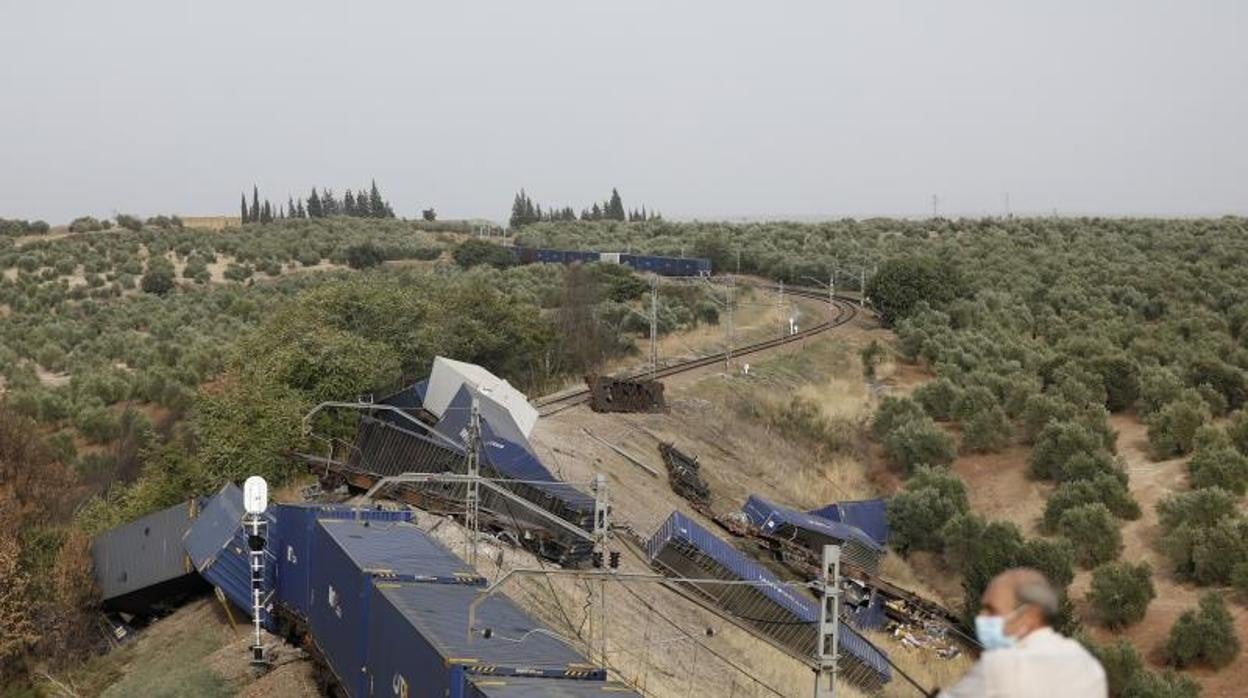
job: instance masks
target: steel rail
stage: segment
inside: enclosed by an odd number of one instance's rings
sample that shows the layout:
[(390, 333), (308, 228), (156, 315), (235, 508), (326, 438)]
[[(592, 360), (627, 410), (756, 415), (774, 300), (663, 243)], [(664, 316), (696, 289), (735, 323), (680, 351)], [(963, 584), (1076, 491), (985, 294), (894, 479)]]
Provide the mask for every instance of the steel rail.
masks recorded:
[[(732, 348), (732, 356), (744, 356), (803, 340), (852, 321), (858, 314), (857, 300), (842, 296), (834, 296), (836, 315), (823, 322), (796, 333)], [(656, 378), (663, 378), (719, 363), (725, 359), (727, 351), (720, 351), (713, 354), (680, 361), (660, 368), (655, 371), (648, 369), (620, 374), (617, 378), (643, 378), (650, 375)], [(590, 395), (589, 388), (579, 388), (572, 391), (540, 397), (532, 401), (542, 417), (552, 415), (587, 401)], [(824, 301), (829, 298), (825, 291), (801, 287), (786, 287), (785, 292), (796, 296)], [(774, 289), (779, 287), (759, 284), (755, 288)]]

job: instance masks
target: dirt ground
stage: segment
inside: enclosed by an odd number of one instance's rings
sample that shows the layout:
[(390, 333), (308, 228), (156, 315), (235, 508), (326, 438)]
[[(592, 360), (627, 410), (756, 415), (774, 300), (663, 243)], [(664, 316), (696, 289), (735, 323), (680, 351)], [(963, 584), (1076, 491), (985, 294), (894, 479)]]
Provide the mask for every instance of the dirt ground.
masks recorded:
[(231, 626), (223, 609), (214, 597), (206, 597), (193, 602), (146, 628), (138, 630), (133, 640), (108, 654), (92, 659), (68, 675), (53, 677), (76, 695), (127, 698), (134, 696), (178, 698), (199, 698), (203, 696), (319, 696), (314, 680), (314, 666), (299, 649), (281, 643), (277, 638), (266, 635), (266, 645), (272, 647), (273, 670), (260, 677), (251, 672), (249, 647), (252, 641), (244, 613), (234, 608), (235, 621), (245, 621), (235, 627)]
[(1029, 479), (1027, 469), (1028, 448), (1015, 445), (1000, 453), (960, 455), (955, 462), (952, 469), (968, 486), (968, 494), (972, 509), (990, 519), (1014, 522), (1028, 536), (1036, 535), (1048, 496), (1054, 488), (1051, 483)]

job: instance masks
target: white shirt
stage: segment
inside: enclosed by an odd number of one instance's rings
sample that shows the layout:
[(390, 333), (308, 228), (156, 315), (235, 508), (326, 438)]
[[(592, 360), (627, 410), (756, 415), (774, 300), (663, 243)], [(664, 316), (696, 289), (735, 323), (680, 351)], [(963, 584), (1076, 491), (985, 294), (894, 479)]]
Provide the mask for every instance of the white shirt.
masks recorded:
[(940, 694), (940, 698), (1051, 698), (1055, 696), (1066, 698), (1106, 698), (1108, 693), (1105, 672), (1097, 660), (1079, 643), (1045, 627), (1033, 631), (1020, 640), (1015, 647), (984, 652), (979, 661), (957, 684)]

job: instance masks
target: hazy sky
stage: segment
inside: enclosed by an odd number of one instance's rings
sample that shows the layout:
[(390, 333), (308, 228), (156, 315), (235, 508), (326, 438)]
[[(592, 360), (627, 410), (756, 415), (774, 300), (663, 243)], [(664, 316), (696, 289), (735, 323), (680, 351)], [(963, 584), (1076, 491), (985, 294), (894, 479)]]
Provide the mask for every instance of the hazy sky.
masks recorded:
[(665, 1), (329, 2), (127, 0), (80, 2), (0, 0), (0, 215), (63, 222), (80, 213), (236, 213), (239, 192), (254, 183), (275, 200), (319, 186), (360, 187), (374, 176), (402, 216), (433, 204), (443, 217), (505, 217), (512, 194), (523, 185), (539, 202), (581, 207), (619, 187), (627, 206), (646, 204), (672, 217), (805, 216), (929, 213), (936, 193), (943, 213), (1000, 213), (1008, 190), (1014, 212), (1198, 214), (1248, 213), (1248, 3), (1241, 0), (886, 0), (793, 2)]

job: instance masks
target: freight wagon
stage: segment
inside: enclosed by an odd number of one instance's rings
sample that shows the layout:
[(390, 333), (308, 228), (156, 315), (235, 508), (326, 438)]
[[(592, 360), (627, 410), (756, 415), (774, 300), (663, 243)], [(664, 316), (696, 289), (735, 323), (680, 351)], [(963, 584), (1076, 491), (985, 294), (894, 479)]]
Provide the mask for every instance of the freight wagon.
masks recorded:
[[(819, 603), (802, 589), (783, 583), (771, 572), (681, 513), (674, 511), (646, 543), (646, 552), (655, 568), (678, 579), (695, 596), (717, 606), (743, 623), (750, 626), (793, 655), (806, 659), (814, 658), (818, 636)], [(838, 635), (840, 654), (838, 668), (844, 678), (869, 691), (875, 691), (892, 678), (887, 656), (847, 624), (840, 623)], [(696, 581), (702, 578), (730, 582), (749, 581), (753, 584), (720, 584)]]
[[(504, 596), (490, 596), (476, 605), (474, 626), (469, 628), (469, 605), (484, 592), (485, 578), (411, 522), (412, 512), (330, 506), (274, 504), (266, 511), (266, 562), (263, 603), (264, 626), (287, 637), (302, 638), (349, 698), (392, 696), (396, 698), (491, 698), (616, 696), (640, 698), (622, 684), (607, 681), (605, 671), (588, 663), (584, 656)], [(240, 489), (229, 484), (211, 498), (179, 505), (103, 534), (97, 542), (97, 558), (107, 581), (111, 572), (122, 568), (145, 572), (134, 580), (148, 587), (110, 585), (115, 599), (159, 601), (162, 593), (181, 599), (181, 584), (190, 578), (202, 589), (206, 580), (242, 609), (251, 609), (247, 537)], [(140, 569), (132, 563), (144, 554), (151, 560)]]
[(641, 272), (647, 272), (667, 276), (691, 277), (700, 276), (709, 276), (712, 272), (711, 260), (703, 258), (659, 256), (612, 252), (556, 250), (522, 247), (514, 247), (514, 252), (518, 261), (523, 264), (534, 263), (544, 263), (565, 264), (599, 262), (625, 265)]
[[(380, 478), (408, 473), (466, 473), (465, 441), (473, 396), (477, 395), (481, 417), (481, 472), (524, 499), (582, 529), (593, 529), (594, 497), (556, 478), (537, 456), (527, 438), (537, 415), (523, 395), (479, 367), (436, 357), (430, 377), (379, 401), (385, 408), (365, 407), (359, 423), (356, 439), (342, 471), (352, 485), (365, 487)], [(574, 535), (490, 489), (481, 491), (481, 509), (497, 530), (519, 531), (520, 541), (533, 552), (562, 564), (577, 564), (588, 559), (592, 547), (586, 539)], [(461, 514), (465, 493), (463, 484), (427, 483), (398, 486), (399, 496), (409, 502), (438, 513)]]
[(305, 629), (314, 647), (347, 696), (450, 697), (589, 696), (593, 695), (638, 696), (627, 687), (607, 681), (605, 671), (589, 664), (583, 656), (504, 596), (486, 597), (474, 611), (475, 624), (469, 628), (469, 605), (481, 595), (486, 581), (442, 545), (409, 522), (317, 518), (308, 532), (306, 515), (278, 512), (278, 522), (305, 517), (300, 546), (306, 553), (288, 552), (279, 563), (279, 581), (298, 567), (289, 586), (279, 582), (278, 613), (289, 615), (292, 626)]

